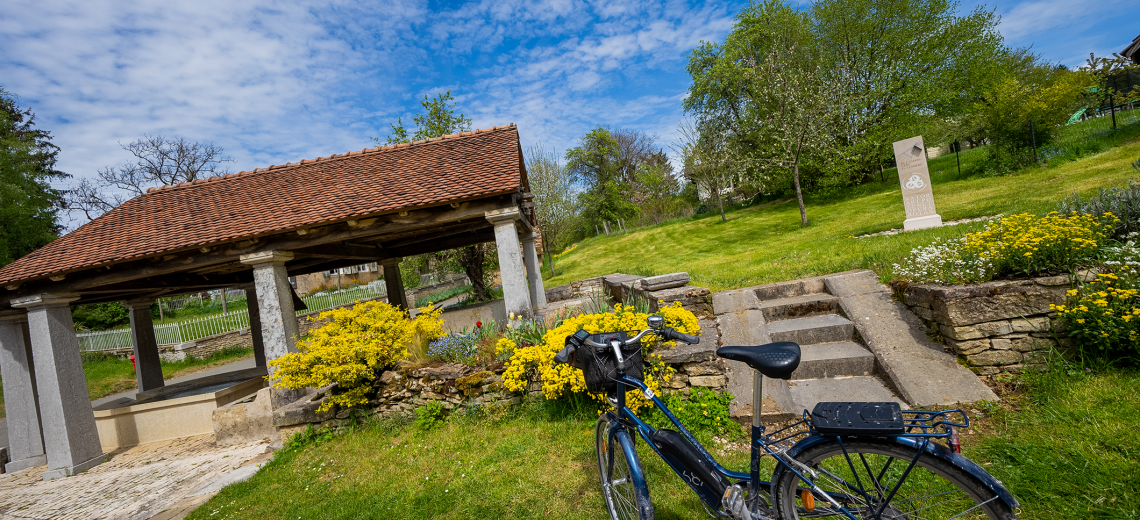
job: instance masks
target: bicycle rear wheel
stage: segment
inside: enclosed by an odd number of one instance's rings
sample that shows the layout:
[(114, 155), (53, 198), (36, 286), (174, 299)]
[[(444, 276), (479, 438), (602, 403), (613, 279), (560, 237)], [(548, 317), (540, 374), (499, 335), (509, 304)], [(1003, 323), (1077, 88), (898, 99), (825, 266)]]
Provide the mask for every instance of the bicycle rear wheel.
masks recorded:
[(646, 481), (629, 432), (623, 428), (619, 428), (611, 437), (610, 432), (614, 419), (609, 413), (599, 418), (596, 428), (596, 448), (600, 476), (604, 498), (608, 512), (613, 520), (653, 520), (653, 510)]
[(899, 486), (900, 480), (916, 454), (915, 448), (887, 441), (853, 439), (844, 441), (842, 446), (836, 441), (822, 443), (799, 454), (795, 459), (816, 471), (813, 484), (827, 495), (814, 491), (785, 466), (780, 464), (773, 477), (773, 499), (783, 519), (847, 517), (828, 500), (828, 496), (859, 519), (890, 520), (964, 519), (1016, 520), (1014, 513), (993, 491), (961, 469), (941, 459), (924, 454)]

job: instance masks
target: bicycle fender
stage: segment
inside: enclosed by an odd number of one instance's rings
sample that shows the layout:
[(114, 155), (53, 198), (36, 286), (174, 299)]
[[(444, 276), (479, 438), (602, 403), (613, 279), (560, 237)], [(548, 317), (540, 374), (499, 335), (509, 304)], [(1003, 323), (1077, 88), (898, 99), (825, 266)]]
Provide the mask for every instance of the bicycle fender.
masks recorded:
[[(1003, 484), (975, 462), (939, 443), (929, 442), (924, 450), (926, 454), (946, 461), (964, 471), (975, 478), (992, 491), (1000, 498), (1014, 511), (1019, 507), (1019, 503)], [(812, 435), (796, 443), (787, 453), (792, 457), (796, 457), (805, 450), (822, 443), (834, 441), (836, 437), (824, 437), (816, 435)], [(916, 449), (922, 445), (922, 439), (907, 437), (895, 437), (884, 439)]]

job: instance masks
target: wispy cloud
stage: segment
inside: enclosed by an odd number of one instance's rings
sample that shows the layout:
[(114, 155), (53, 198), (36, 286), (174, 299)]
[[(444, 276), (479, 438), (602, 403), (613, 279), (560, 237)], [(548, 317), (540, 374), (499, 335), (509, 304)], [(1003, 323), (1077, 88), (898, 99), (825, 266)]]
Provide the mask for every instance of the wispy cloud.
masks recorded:
[(116, 143), (132, 141), (147, 132), (215, 142), (235, 157), (240, 170), (371, 146), (369, 137), (387, 135), (387, 122), (414, 114), (423, 95), (450, 88), (477, 127), (517, 122), (527, 145), (540, 142), (564, 150), (591, 127), (604, 124), (656, 131), (673, 126), (680, 117), (678, 98), (689, 85), (684, 73), (687, 51), (701, 39), (722, 40), (742, 3), (714, 3), (554, 0), (539, 2), (501, 0), (466, 3), (454, 8), (430, 11), (425, 1), (388, 1), (376, 6), (343, 0), (309, 8), (272, 0), (164, 3), (93, 0), (82, 3), (14, 0), (0, 17), (0, 83), (36, 112), (43, 127), (52, 131), (61, 147), (61, 169), (82, 177), (127, 158)]

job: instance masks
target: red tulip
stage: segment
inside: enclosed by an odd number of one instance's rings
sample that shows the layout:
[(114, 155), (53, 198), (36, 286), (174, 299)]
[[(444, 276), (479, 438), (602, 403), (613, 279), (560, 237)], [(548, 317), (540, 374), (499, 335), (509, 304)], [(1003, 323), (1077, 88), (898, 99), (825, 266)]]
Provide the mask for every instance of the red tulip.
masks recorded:
[(482, 323), (481, 321), (477, 321), (475, 325), (477, 329), (482, 327)]

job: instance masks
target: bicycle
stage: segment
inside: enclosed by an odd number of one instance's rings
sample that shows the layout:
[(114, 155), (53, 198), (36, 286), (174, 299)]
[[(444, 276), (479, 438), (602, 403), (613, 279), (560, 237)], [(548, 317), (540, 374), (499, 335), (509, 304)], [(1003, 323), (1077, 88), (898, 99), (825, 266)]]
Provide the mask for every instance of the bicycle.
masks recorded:
[[(692, 488), (710, 516), (746, 520), (836, 517), (854, 520), (899, 520), (977, 518), (1016, 520), (1017, 500), (996, 478), (959, 453), (958, 429), (969, 427), (969, 419), (961, 409), (936, 411), (902, 410), (896, 402), (819, 403), (811, 412), (804, 410), (803, 420), (767, 435), (756, 406), (751, 425), (750, 472), (729, 471), (717, 462), (644, 382), (640, 340), (651, 333), (660, 339), (696, 344), (700, 339), (665, 327), (662, 316), (650, 316), (647, 328), (629, 339), (626, 332), (591, 334), (581, 329), (569, 338), (554, 360), (583, 369), (589, 392), (606, 393), (614, 409), (600, 416), (595, 431), (598, 465), (607, 510), (613, 520), (651, 520), (654, 515), (648, 485), (636, 450), (638, 437)], [(756, 346), (723, 346), (716, 351), (719, 357), (743, 362), (753, 369), (753, 404), (762, 403), (763, 376), (787, 380), (800, 363), (800, 346), (794, 343), (782, 342)], [(639, 389), (677, 430), (652, 428), (626, 406), (626, 390)], [(770, 482), (760, 480), (760, 458), (771, 456), (776, 462)]]

